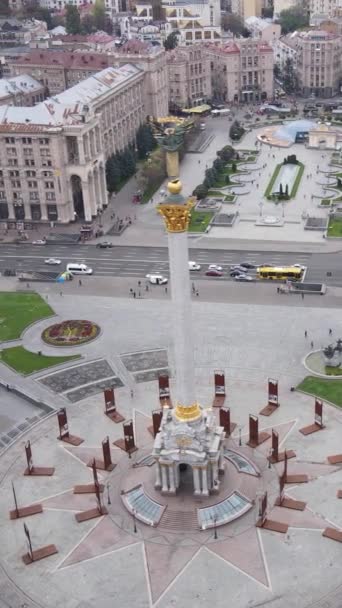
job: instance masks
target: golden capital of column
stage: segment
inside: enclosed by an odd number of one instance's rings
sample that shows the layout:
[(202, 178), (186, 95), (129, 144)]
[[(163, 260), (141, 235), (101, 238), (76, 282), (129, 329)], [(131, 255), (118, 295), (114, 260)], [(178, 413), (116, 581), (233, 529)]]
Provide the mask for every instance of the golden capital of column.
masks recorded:
[(163, 217), (167, 231), (174, 233), (178, 233), (187, 231), (189, 226), (191, 215), (191, 211), (194, 205), (194, 199), (190, 198), (186, 201), (181, 194), (182, 184), (180, 180), (176, 179), (169, 182), (168, 187), (169, 195), (166, 197), (165, 202), (158, 204), (158, 211)]
[(199, 419), (202, 415), (202, 411), (198, 403), (196, 402), (189, 406), (184, 406), (178, 403), (176, 407), (173, 412), (175, 417), (178, 421), (185, 422), (193, 422)]

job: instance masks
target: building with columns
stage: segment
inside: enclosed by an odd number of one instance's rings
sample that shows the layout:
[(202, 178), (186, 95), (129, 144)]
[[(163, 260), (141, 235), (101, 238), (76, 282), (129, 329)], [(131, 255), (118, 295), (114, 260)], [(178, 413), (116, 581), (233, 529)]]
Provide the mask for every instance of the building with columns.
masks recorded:
[(182, 183), (177, 179), (168, 183), (169, 196), (157, 207), (163, 217), (168, 235), (168, 245), (171, 281), (171, 294), (172, 300), (175, 377), (176, 386), (175, 390), (176, 402), (174, 408), (164, 407), (160, 428), (155, 438), (153, 452), (156, 463), (155, 488), (160, 490), (164, 494), (175, 494), (182, 485), (182, 477), (188, 477), (188, 470), (192, 472), (193, 492), (195, 496), (207, 496), (219, 491), (220, 483), (219, 474), (224, 472), (223, 443), (225, 436), (223, 427), (218, 426), (212, 409), (203, 409), (196, 399), (194, 353), (192, 332), (191, 303), (189, 274), (188, 239), (188, 228), (192, 206), (192, 202), (184, 198), (181, 193)]
[(105, 161), (109, 155), (135, 142), (135, 134), (146, 115), (144, 104), (144, 72), (134, 65), (127, 64), (117, 68), (108, 68), (57, 96), (32, 107), (0, 106), (0, 221), (70, 222), (77, 216), (89, 221), (108, 203), (105, 177)]

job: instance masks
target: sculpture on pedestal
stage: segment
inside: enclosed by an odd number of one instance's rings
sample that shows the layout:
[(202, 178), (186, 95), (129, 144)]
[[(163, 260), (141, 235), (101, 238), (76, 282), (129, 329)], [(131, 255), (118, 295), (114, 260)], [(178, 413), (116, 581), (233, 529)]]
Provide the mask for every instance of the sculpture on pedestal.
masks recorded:
[(165, 150), (166, 156), (166, 164), (167, 174), (169, 178), (176, 178), (179, 174), (179, 150), (183, 144), (185, 135), (193, 126), (193, 120), (174, 117), (168, 117), (156, 119), (150, 118), (148, 120), (152, 127), (154, 136), (160, 146)]

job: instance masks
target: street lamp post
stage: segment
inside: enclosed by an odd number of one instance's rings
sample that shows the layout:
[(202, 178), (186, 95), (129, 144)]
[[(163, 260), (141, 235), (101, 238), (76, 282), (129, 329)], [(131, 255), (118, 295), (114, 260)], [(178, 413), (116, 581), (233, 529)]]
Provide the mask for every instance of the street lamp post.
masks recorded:
[(216, 541), (218, 537), (217, 532), (217, 516), (214, 516), (213, 523), (214, 521), (214, 538)]
[(242, 426), (239, 426), (239, 430), (238, 428), (239, 434), (239, 446), (243, 445), (242, 444)]
[(132, 510), (133, 522), (133, 527), (134, 533), (137, 533), (136, 518), (136, 510), (134, 509)]
[(110, 505), (111, 503), (110, 492), (109, 488), (110, 490), (110, 485), (111, 484), (107, 483), (107, 504)]

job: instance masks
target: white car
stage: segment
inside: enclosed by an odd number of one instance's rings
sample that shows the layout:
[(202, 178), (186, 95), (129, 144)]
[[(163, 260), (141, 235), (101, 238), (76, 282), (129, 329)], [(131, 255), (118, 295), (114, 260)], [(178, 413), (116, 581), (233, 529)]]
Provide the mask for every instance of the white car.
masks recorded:
[(208, 270), (216, 270), (222, 272), (223, 270), (222, 266), (214, 264), (212, 264), (208, 266)]
[(59, 265), (61, 264), (61, 260), (54, 258), (49, 258), (44, 261), (45, 264), (52, 265)]
[(164, 285), (168, 283), (168, 279), (167, 278), (160, 274), (148, 274), (146, 275), (146, 279), (148, 279), (151, 284), (160, 285)]
[(201, 266), (195, 262), (193, 261), (189, 261), (189, 270), (192, 271), (199, 271), (201, 268)]
[(39, 239), (34, 241), (31, 243), (34, 245), (46, 245), (46, 241), (41, 239)]
[(298, 264), (293, 264), (292, 266), (296, 268), (300, 268), (301, 270), (305, 270), (306, 268), (305, 266), (297, 263)]
[(253, 278), (250, 276), (245, 274), (241, 274), (234, 277), (235, 282), (236, 281), (243, 282), (248, 282), (253, 281)]

